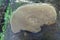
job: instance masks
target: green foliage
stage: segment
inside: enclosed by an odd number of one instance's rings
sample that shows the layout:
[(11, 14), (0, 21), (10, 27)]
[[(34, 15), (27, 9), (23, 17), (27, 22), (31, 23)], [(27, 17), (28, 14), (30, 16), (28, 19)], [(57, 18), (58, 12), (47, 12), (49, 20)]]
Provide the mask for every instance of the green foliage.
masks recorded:
[[(27, 4), (25, 3), (19, 2), (21, 3), (15, 3), (15, 6), (14, 4), (12, 8), (10, 5), (11, 4), (8, 4), (6, 12), (4, 16), (4, 20), (5, 20), (4, 24), (2, 28), (3, 31), (4, 32), (0, 33), (0, 40), (4, 40), (5, 35), (4, 35), (6, 32), (7, 27), (10, 20), (11, 14), (11, 12), (15, 10), (16, 9), (20, 6), (24, 4)], [(15, 7), (15, 8), (14, 9), (14, 7)], [(13, 10), (12, 9), (13, 7)]]
[(3, 32), (1, 33), (0, 34), (0, 40), (4, 40), (5, 35), (4, 37), (4, 35), (6, 31), (7, 25), (8, 25), (11, 14), (11, 10), (12, 12), (10, 5), (10, 3), (7, 8), (6, 12), (4, 16), (5, 16), (4, 20), (5, 20), (4, 24), (2, 28)]

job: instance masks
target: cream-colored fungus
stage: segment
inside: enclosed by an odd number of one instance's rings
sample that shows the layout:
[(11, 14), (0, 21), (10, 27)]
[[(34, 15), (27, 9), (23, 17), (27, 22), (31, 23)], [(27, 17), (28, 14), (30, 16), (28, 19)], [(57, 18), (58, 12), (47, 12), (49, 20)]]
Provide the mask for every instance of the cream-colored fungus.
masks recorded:
[(37, 32), (41, 30), (40, 26), (42, 26), (44, 24), (50, 25), (54, 23), (55, 23), (57, 15), (56, 12), (55, 8), (51, 5), (50, 4), (42, 3), (37, 3), (33, 4), (29, 4), (19, 7), (15, 12), (14, 10), (12, 18), (10, 22), (12, 31), (15, 33), (19, 32), (21, 30), (27, 30), (33, 32)]

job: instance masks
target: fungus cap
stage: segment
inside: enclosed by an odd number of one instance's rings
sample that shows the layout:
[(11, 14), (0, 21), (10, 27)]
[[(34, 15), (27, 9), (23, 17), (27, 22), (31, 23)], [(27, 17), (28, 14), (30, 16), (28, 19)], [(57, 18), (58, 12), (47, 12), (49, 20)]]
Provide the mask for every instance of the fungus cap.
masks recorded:
[(55, 23), (57, 15), (56, 12), (55, 8), (51, 5), (50, 4), (42, 3), (36, 3), (34, 4), (29, 4), (19, 7), (15, 12), (14, 10), (13, 15), (10, 21), (12, 31), (15, 33), (19, 32), (21, 30), (27, 30), (33, 32), (37, 32), (41, 30), (40, 26), (42, 26), (44, 24), (50, 25), (54, 23)]

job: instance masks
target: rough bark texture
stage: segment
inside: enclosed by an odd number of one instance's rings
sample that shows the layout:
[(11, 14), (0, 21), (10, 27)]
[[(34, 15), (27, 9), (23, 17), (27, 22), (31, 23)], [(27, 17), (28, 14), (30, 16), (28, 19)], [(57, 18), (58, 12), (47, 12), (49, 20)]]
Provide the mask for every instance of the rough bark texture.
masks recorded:
[[(42, 30), (36, 33), (30, 32), (25, 30), (21, 30), (21, 31), (15, 34), (14, 35), (12, 38), (14, 40), (60, 40), (60, 30), (57, 24), (55, 23), (51, 25), (45, 25), (45, 23), (42, 27), (41, 26)], [(24, 35), (24, 33), (25, 33), (25, 34)]]

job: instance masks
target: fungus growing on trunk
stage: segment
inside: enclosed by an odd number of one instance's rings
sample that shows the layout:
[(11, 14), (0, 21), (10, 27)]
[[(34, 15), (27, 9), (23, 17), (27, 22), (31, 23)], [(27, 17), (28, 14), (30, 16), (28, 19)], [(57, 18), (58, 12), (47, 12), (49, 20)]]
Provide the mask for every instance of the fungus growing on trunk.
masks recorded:
[(33, 4), (28, 4), (20, 7), (15, 11), (13, 13), (12, 17), (10, 21), (12, 31), (15, 33), (19, 32), (21, 30), (27, 30), (31, 32), (37, 32), (41, 30), (41, 27), (39, 27), (45, 24), (48, 25), (54, 24), (56, 21), (57, 16), (55, 8), (51, 5), (50, 4), (42, 3), (35, 3)]

